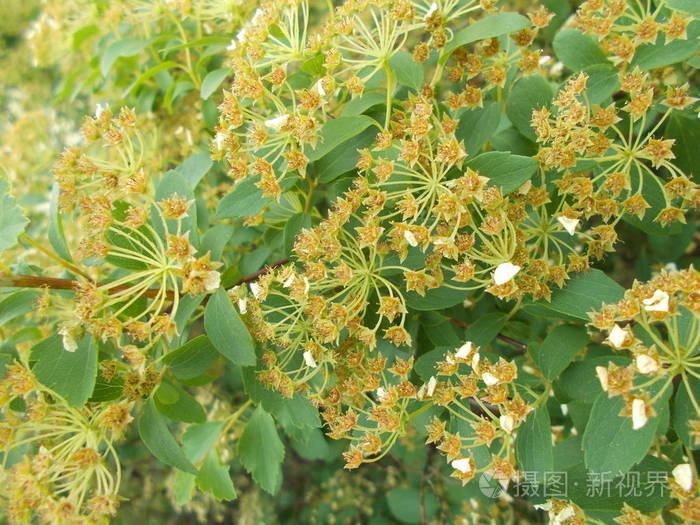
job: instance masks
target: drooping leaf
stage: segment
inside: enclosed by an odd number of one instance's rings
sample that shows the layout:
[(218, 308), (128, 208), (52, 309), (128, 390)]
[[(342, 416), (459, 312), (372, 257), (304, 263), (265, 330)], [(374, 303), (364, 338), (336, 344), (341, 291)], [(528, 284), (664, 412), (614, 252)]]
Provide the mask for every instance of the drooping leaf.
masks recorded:
[(36, 344), (32, 349), (31, 358), (35, 363), (32, 369), (36, 377), (41, 383), (63, 396), (72, 407), (82, 407), (89, 398), (94, 390), (97, 374), (97, 347), (91, 335), (86, 335), (79, 341), (76, 349), (72, 352), (65, 350), (61, 336), (54, 335)]
[(423, 85), (424, 71), (422, 65), (413, 60), (412, 55), (406, 51), (400, 50), (390, 58), (389, 63), (391, 69), (395, 75), (397, 82), (401, 85), (411, 88), (416, 92), (419, 92)]
[(17, 317), (24, 315), (32, 311), (36, 300), (39, 294), (34, 290), (24, 289), (16, 291), (5, 296), (0, 301), (0, 326), (3, 326)]
[(153, 397), (156, 407), (161, 414), (174, 421), (178, 421), (188, 423), (203, 423), (206, 419), (206, 414), (202, 406), (187, 392), (182, 388), (164, 379), (155, 391)]
[(240, 462), (261, 488), (271, 494), (275, 494), (281, 485), (282, 477), (281, 465), (284, 458), (284, 446), (278, 435), (273, 418), (259, 405), (250, 418), (239, 440), (237, 449)]
[(219, 501), (228, 501), (236, 499), (237, 495), (227, 466), (222, 464), (216, 451), (210, 452), (200, 469), (196, 477), (196, 483), (198, 488), (203, 491), (211, 494)]
[(100, 72), (106, 77), (116, 60), (122, 57), (128, 57), (136, 55), (152, 42), (150, 39), (131, 38), (125, 38), (111, 43), (100, 57)]
[(218, 289), (211, 297), (205, 309), (204, 318), (205, 330), (213, 346), (225, 357), (233, 363), (243, 366), (250, 366), (256, 363), (256, 356), (252, 338), (245, 325), (234, 308), (228, 295), (223, 289)]
[(197, 471), (192, 464), (185, 456), (182, 449), (173, 436), (167, 426), (165, 417), (159, 413), (152, 398), (150, 398), (144, 403), (141, 415), (138, 421), (138, 428), (141, 439), (148, 450), (159, 460), (165, 464), (191, 474), (196, 475)]

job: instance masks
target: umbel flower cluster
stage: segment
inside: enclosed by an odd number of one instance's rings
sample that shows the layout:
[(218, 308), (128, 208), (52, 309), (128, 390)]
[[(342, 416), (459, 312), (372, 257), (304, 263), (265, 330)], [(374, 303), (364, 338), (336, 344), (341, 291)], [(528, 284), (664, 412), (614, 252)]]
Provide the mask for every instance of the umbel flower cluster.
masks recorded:
[[(692, 150), (697, 135), (699, 22), (683, 1), (587, 0), (571, 13), (568, 3), (425, 0), (267, 0), (240, 6), (238, 2), (129, 0), (108, 6), (89, 1), (46, 7), (25, 36), (35, 64), (52, 64), (63, 81), (57, 101), (83, 96), (97, 107), (81, 124), (67, 144), (53, 166), (51, 196), (36, 196), (22, 180), (29, 156), (15, 136), (6, 153), (18, 163), (0, 183), (1, 286), (0, 344), (0, 515), (10, 523), (105, 524), (122, 512), (136, 515), (154, 485), (165, 505), (194, 512), (202, 522), (227, 518), (244, 522), (332, 522), (323, 509), (347, 506), (351, 475), (359, 477), (364, 507), (347, 520), (366, 521), (375, 511), (404, 522), (475, 523), (502, 517), (504, 523), (528, 523), (539, 511), (555, 524), (700, 522), (700, 484), (695, 459), (700, 442), (700, 286), (696, 226), (700, 196)], [(309, 512), (291, 517), (286, 502), (262, 499), (286, 490), (282, 465), (297, 479), (300, 459), (324, 461), (305, 498)], [(599, 483), (650, 479), (643, 502), (636, 493), (591, 504)], [(63, 59), (45, 43), (57, 31), (73, 32), (74, 50)], [(547, 480), (553, 471), (572, 476), (572, 484), (555, 493)], [(26, 124), (18, 121), (0, 131), (14, 136)], [(97, 56), (88, 67), (76, 62), (79, 53)], [(335, 469), (348, 469), (335, 482), (326, 476)], [(368, 464), (379, 463), (381, 483)]]

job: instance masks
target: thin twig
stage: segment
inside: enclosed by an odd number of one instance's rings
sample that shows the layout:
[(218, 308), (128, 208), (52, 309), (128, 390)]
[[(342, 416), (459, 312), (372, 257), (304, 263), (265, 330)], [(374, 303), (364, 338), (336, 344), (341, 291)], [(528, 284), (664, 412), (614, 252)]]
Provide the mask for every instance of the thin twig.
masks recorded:
[[(496, 338), (504, 342), (516, 347), (522, 351), (526, 351), (528, 346), (524, 343), (499, 333), (496, 336)], [(463, 328), (469, 327), (472, 323), (455, 318), (448, 319), (454, 324)]]

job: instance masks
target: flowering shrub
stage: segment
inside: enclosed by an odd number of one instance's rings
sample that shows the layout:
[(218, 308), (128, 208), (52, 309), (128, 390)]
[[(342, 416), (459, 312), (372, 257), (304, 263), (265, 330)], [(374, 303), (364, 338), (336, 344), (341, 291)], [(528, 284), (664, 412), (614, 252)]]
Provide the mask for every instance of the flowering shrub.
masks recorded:
[(8, 119), (2, 125), (0, 356), (0, 513), (10, 523), (74, 524), (190, 519), (208, 523), (475, 523), (636, 524), (700, 522), (697, 454), (700, 443), (700, 285), (696, 229), (700, 195), (693, 153), (700, 131), (697, 102), (700, 55), (700, 11), (694, 0), (587, 0), (572, 8), (568, 1), (424, 0), (275, 0), (248, 4), (226, 0), (10, 1), (1, 9), (2, 59), (9, 78), (0, 95)]

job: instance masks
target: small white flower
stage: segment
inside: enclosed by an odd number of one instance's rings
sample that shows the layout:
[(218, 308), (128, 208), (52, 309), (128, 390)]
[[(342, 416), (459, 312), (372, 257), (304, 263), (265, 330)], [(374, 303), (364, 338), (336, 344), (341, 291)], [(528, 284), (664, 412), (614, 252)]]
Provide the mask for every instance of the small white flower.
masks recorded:
[(385, 400), (387, 394), (386, 390), (382, 387), (378, 387), (376, 391), (377, 397), (381, 403), (382, 402)]
[(493, 274), (493, 278), (496, 285), (500, 285), (504, 284), (508, 282), (520, 271), (521, 267), (516, 265), (511, 264), (510, 262), (506, 262), (498, 265)]
[(234, 51), (237, 47), (237, 44), (235, 39), (233, 39), (229, 42), (231, 43), (226, 47), (226, 50), (230, 51)]
[(314, 368), (318, 367), (311, 351), (306, 350), (303, 354), (303, 358), (306, 365), (310, 367)]
[(259, 300), (263, 297), (264, 293), (264, 288), (254, 281), (249, 284), (250, 290), (255, 298)]
[(572, 506), (569, 505), (564, 508), (557, 514), (554, 517), (552, 521), (553, 525), (560, 525), (565, 523), (566, 521), (575, 516), (575, 512)]
[(512, 416), (508, 415), (500, 415), (499, 422), (500, 426), (505, 432), (509, 434), (513, 431), (514, 425), (514, 421)]
[(205, 273), (203, 277), (203, 283), (206, 291), (212, 291), (216, 290), (220, 287), (221, 275), (218, 271), (211, 270)]
[(307, 295), (309, 291), (310, 287), (310, 283), (307, 277), (305, 276), (303, 277), (304, 283), (304, 295)]
[(286, 124), (289, 118), (289, 114), (285, 114), (265, 121), (265, 124), (267, 127), (276, 131), (280, 131)]
[(552, 60), (552, 57), (548, 55), (544, 55), (539, 59), (538, 63), (541, 67), (542, 66), (548, 63)]
[(452, 354), (448, 353), (445, 357), (445, 361), (449, 364), (455, 364), (456, 362)]
[(560, 216), (556, 219), (572, 237), (575, 233), (576, 228), (580, 221), (579, 219), (574, 219), (564, 216)]
[(683, 463), (675, 466), (672, 471), (673, 476), (675, 481), (684, 491), (689, 492), (693, 489), (693, 477), (691, 465), (687, 463)]
[(635, 362), (636, 366), (640, 373), (645, 374), (650, 374), (659, 370), (659, 364), (657, 360), (647, 354), (641, 353), (636, 355)]
[(626, 330), (622, 329), (618, 325), (614, 325), (614, 326), (610, 333), (608, 337), (608, 341), (616, 348), (621, 348), (627, 336)]
[(405, 230), (404, 233), (404, 238), (409, 245), (415, 248), (418, 244), (417, 239), (416, 239), (414, 234), (409, 230)]
[(58, 332), (62, 337), (62, 341), (64, 349), (69, 352), (75, 352), (78, 346), (70, 330), (66, 327), (61, 327)]
[(639, 398), (635, 398), (632, 402), (632, 419), (633, 429), (636, 430), (641, 428), (647, 423), (648, 419), (646, 409), (646, 405), (644, 400)]
[(471, 458), (462, 458), (451, 461), (451, 467), (463, 473), (470, 473), (473, 469), (473, 462)]
[(109, 104), (105, 104), (103, 105), (99, 103), (96, 106), (95, 115), (95, 119), (99, 119), (104, 112), (110, 108)]
[(601, 366), (597, 366), (595, 369), (597, 376), (603, 390), (607, 392), (608, 390), (608, 371), (606, 367)]
[(432, 14), (436, 12), (438, 8), (438, 4), (435, 2), (433, 2), (430, 6), (430, 7), (425, 16), (426, 19), (430, 17)]
[(290, 288), (292, 285), (295, 279), (295, 277), (294, 273), (291, 273), (287, 279), (283, 282), (283, 287), (288, 288)]
[(322, 80), (324, 79), (320, 79), (316, 82), (315, 86), (317, 90), (319, 95), (322, 97), (326, 96), (327, 93), (323, 87), (323, 83)]
[(492, 386), (498, 383), (499, 379), (495, 376), (488, 372), (486, 372), (482, 374), (481, 378), (487, 386)]
[(472, 357), (471, 366), (472, 369), (476, 370), (479, 364), (480, 359), (480, 355), (477, 351)]
[(238, 299), (238, 307), (241, 314), (246, 314), (247, 312), (247, 299), (245, 298), (242, 298)]
[(217, 132), (215, 138), (214, 137), (214, 142), (216, 146), (219, 151), (223, 150), (224, 142), (226, 138), (225, 134), (221, 132)]
[(456, 359), (462, 359), (466, 360), (473, 351), (473, 345), (471, 341), (467, 341), (458, 349), (455, 355)]
[(530, 190), (532, 187), (532, 182), (531, 180), (527, 180), (526, 182), (521, 185), (518, 189), (518, 193), (522, 195), (526, 195)]
[(435, 377), (431, 376), (427, 384), (427, 389), (426, 393), (428, 397), (431, 397), (434, 393), (435, 389), (437, 385), (437, 381)]
[(650, 311), (669, 312), (669, 294), (661, 290), (657, 289), (651, 297), (643, 300), (644, 308), (646, 311)]
[(569, 409), (567, 404), (561, 404), (560, 407), (562, 413), (565, 417), (569, 412)]

